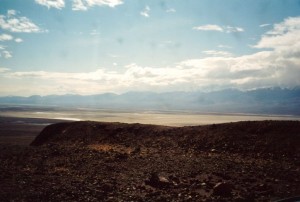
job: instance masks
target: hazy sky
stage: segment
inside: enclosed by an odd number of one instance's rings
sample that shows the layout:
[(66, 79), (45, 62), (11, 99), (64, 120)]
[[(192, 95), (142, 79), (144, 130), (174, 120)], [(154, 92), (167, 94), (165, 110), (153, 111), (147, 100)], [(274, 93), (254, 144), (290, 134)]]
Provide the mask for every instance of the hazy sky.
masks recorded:
[(175, 91), (216, 90), (226, 88), (250, 89), (275, 86), (286, 87), (300, 86), (300, 0), (107, 0), (0, 0), (0, 96), (10, 95), (59, 94), (94, 94), (106, 92), (149, 91), (161, 92), (166, 91)]

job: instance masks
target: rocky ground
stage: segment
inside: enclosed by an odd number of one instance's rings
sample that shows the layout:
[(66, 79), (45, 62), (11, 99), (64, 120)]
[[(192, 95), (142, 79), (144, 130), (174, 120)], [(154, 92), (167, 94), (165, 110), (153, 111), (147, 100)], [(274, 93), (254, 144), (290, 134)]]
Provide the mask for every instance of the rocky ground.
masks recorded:
[(0, 201), (275, 201), (281, 199), (300, 195), (300, 122), (294, 121), (263, 121), (259, 122), (244, 122), (188, 127), (172, 127), (136, 124), (85, 122), (60, 123), (51, 125), (45, 128), (30, 146), (4, 145), (0, 146)]

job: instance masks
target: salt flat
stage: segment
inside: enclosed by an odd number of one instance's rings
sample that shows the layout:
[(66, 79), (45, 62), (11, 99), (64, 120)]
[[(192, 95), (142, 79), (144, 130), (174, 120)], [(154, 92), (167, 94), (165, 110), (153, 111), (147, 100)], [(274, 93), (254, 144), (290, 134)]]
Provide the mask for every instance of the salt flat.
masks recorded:
[(203, 113), (183, 111), (152, 111), (118, 110), (86, 108), (67, 108), (45, 107), (37, 107), (20, 106), (16, 107), (4, 108), (0, 111), (0, 116), (5, 117), (33, 118), (48, 119), (54, 119), (75, 121), (88, 120), (106, 122), (113, 122), (136, 123), (151, 124), (173, 126), (182, 126), (201, 125), (223, 123), (229, 122), (246, 121), (276, 120), (300, 120), (300, 116), (291, 116), (269, 115), (247, 114), (231, 113), (233, 114), (211, 113)]

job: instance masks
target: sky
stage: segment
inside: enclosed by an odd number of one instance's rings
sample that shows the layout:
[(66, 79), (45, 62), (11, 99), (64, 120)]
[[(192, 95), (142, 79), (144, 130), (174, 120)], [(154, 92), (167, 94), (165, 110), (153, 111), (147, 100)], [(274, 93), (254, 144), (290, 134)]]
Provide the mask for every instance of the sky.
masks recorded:
[(122, 93), (132, 91), (168, 92), (173, 91), (211, 91), (232, 88), (243, 90), (274, 87), (291, 88), (300, 86), (300, 0), (107, 0), (0, 0), (0, 96), (21, 96), (63, 94), (80, 94), (85, 95), (107, 93), (105, 92)]

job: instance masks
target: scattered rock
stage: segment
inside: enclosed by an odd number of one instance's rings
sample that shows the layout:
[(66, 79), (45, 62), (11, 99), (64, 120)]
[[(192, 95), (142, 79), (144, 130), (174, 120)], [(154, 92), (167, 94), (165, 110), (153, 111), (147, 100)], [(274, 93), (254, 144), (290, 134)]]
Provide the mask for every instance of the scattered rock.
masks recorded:
[(232, 194), (232, 185), (228, 184), (230, 183), (223, 182), (219, 182), (221, 183), (217, 183), (214, 187), (213, 189), (213, 193), (214, 195), (223, 196), (231, 196)]
[(202, 184), (201, 182), (201, 186), (205, 187), (207, 185), (204, 181)]
[[(177, 128), (137, 124), (81, 122), (62, 124), (47, 128), (35, 142), (35, 147), (0, 146), (0, 201), (208, 201), (266, 201), (285, 198), (300, 194), (299, 161), (300, 148), (299, 144), (300, 122), (269, 122), (274, 125), (269, 126), (268, 133), (261, 131), (257, 136), (256, 128), (265, 127), (263, 122), (246, 122), (222, 124), (215, 125), (213, 130), (207, 126), (179, 127)], [(92, 150), (89, 145), (113, 145), (114, 149), (104, 150)]]
[(139, 147), (135, 147), (135, 148), (131, 153), (132, 155), (136, 154), (140, 154), (141, 150), (141, 147), (137, 146)]
[(121, 160), (125, 160), (129, 158), (127, 157), (129, 157), (127, 153), (117, 153), (115, 156), (115, 158)]
[(103, 186), (101, 187), (104, 192), (107, 193), (112, 192), (114, 189), (112, 185), (110, 184), (103, 184), (105, 185), (101, 185)]
[(150, 178), (148, 179), (150, 180), (145, 181), (146, 184), (156, 188), (164, 188), (168, 187), (172, 184), (167, 177), (164, 176), (158, 173), (152, 173)]

